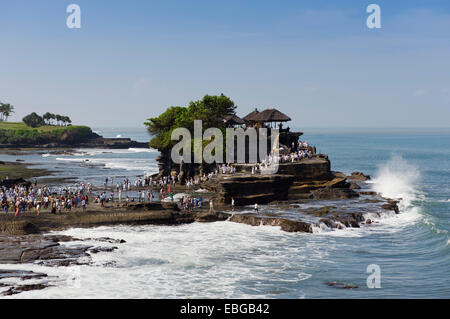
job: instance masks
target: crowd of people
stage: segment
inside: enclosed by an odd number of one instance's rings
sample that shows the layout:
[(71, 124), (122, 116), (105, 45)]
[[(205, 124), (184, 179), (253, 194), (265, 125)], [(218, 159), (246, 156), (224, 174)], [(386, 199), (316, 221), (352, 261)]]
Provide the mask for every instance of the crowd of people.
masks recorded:
[(0, 199), (2, 208), (5, 214), (7, 214), (11, 211), (16, 216), (28, 212), (35, 212), (38, 216), (42, 209), (50, 209), (52, 214), (61, 213), (62, 209), (69, 211), (80, 206), (84, 211), (89, 202), (89, 197), (87, 193), (87, 189), (85, 184), (81, 184), (74, 187), (60, 187), (52, 191), (48, 186), (37, 187), (36, 185), (13, 185), (9, 188), (2, 186), (0, 190)]
[[(71, 186), (61, 186), (57, 187), (39, 186), (35, 183), (28, 185), (14, 185), (9, 188), (4, 186), (0, 187), (0, 200), (3, 211), (7, 214), (12, 210), (16, 216), (26, 212), (35, 212), (38, 216), (42, 209), (49, 209), (52, 214), (69, 212), (73, 209), (80, 208), (85, 211), (90, 202), (103, 207), (108, 203), (149, 202), (167, 200), (174, 201), (174, 191), (177, 185), (182, 178), (180, 174), (172, 174), (168, 176), (157, 177), (153, 176), (139, 177), (132, 182), (128, 177), (115, 183), (114, 177), (106, 177), (103, 184), (104, 188), (99, 187), (94, 190), (93, 184), (81, 182)], [(275, 163), (283, 163), (299, 161), (303, 159), (313, 157), (312, 149), (307, 142), (298, 141), (298, 144), (292, 143), (291, 153), (276, 156), (273, 151), (266, 159), (252, 167), (251, 174), (255, 174), (259, 171), (261, 172)], [(215, 176), (236, 174), (236, 166), (228, 164), (217, 165), (214, 171), (185, 179), (184, 183), (187, 189), (195, 188), (210, 180)], [(201, 208), (203, 204), (203, 197), (186, 196), (181, 199), (181, 207), (188, 212), (196, 208)], [(233, 210), (235, 201), (233, 197), (231, 204)], [(213, 205), (211, 200), (209, 209), (213, 209)], [(159, 188), (159, 193), (153, 191)]]
[(313, 154), (309, 146), (308, 142), (304, 142), (298, 141), (297, 146), (293, 141), (292, 146), (289, 154), (279, 154), (276, 156), (273, 151), (262, 161), (258, 163), (252, 167), (251, 174), (253, 175), (266, 169), (269, 169), (272, 165), (280, 163), (287, 163), (291, 162), (291, 163), (303, 160), (304, 159), (309, 159), (313, 158)]

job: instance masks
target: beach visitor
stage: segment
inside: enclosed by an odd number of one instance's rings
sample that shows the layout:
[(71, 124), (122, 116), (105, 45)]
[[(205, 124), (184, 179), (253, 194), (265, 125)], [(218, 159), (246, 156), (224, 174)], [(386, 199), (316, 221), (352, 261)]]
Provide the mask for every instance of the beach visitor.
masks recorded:
[(256, 214), (260, 215), (259, 214), (258, 204), (256, 203), (255, 202), (254, 209), (255, 214)]
[(214, 207), (212, 198), (209, 202), (210, 209), (209, 212), (212, 213), (214, 212)]

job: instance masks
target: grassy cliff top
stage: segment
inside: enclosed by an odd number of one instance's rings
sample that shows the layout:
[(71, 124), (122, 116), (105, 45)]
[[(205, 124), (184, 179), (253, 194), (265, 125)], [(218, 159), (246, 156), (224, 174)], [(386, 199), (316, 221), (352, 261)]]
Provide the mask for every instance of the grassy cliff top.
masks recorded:
[(52, 143), (63, 144), (69, 144), (78, 143), (94, 137), (96, 136), (88, 126), (51, 126), (47, 125), (36, 128), (31, 127), (22, 122), (0, 122), (0, 145), (6, 146), (8, 145), (13, 147), (18, 145), (35, 146)]
[(0, 122), (0, 131), (1, 129), (10, 130), (36, 130), (39, 132), (50, 132), (63, 129), (74, 129), (87, 128), (87, 126), (52, 126), (48, 125), (35, 128), (28, 126), (23, 122)]

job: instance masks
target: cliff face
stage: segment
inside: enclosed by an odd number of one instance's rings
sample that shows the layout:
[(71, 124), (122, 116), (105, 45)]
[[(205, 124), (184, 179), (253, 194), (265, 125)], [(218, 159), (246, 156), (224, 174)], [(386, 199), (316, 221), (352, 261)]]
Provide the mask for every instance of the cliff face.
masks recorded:
[(234, 175), (219, 175), (214, 177), (206, 183), (205, 187), (211, 191), (217, 193), (219, 202), (225, 204), (229, 204), (234, 197), (236, 206), (251, 205), (256, 203), (263, 204), (275, 201), (306, 199), (340, 199), (358, 197), (357, 193), (351, 189), (351, 184), (346, 181), (346, 177), (334, 174), (330, 169), (330, 162), (326, 156), (321, 155), (313, 158), (292, 163), (281, 163), (276, 174), (265, 175), (248, 173), (251, 169), (253, 165), (249, 164), (235, 164), (239, 173)]
[(55, 129), (55, 131), (45, 132), (36, 131), (31, 130), (25, 131), (0, 130), (0, 148), (32, 148), (36, 147), (43, 148), (128, 148), (132, 147), (143, 148), (149, 148), (148, 143), (135, 142), (128, 138), (104, 138), (93, 132), (87, 127), (60, 129)]
[(294, 176), (290, 175), (226, 175), (222, 176), (218, 176), (214, 177), (209, 181), (205, 185), (207, 189), (214, 192), (218, 195), (218, 199), (221, 204), (230, 203), (232, 197), (234, 197), (236, 206), (251, 205), (256, 203), (263, 204), (278, 200), (288, 200), (288, 190), (294, 179)]

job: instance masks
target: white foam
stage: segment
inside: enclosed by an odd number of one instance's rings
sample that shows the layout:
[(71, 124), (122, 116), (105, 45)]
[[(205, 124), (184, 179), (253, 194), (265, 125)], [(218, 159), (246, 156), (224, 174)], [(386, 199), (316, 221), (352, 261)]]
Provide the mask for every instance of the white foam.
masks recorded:
[(418, 207), (414, 206), (414, 201), (425, 199), (424, 195), (417, 191), (417, 183), (420, 177), (420, 174), (417, 168), (407, 162), (400, 155), (393, 155), (388, 162), (380, 166), (374, 179), (370, 182), (372, 190), (387, 198), (399, 200), (399, 215), (392, 211), (383, 211), (364, 214), (365, 219), (371, 219), (372, 224), (368, 225), (361, 225), (361, 228), (347, 228), (341, 224), (341, 229), (331, 229), (322, 223), (313, 226), (313, 232), (317, 234), (322, 234), (345, 237), (358, 237), (369, 231), (395, 232), (400, 228), (406, 227), (422, 218)]
[[(281, 296), (277, 290), (299, 284), (312, 276), (302, 269), (313, 262), (327, 257), (327, 243), (312, 243), (303, 239), (302, 235), (286, 233), (272, 226), (254, 227), (241, 224), (224, 222), (207, 224), (200, 223), (178, 226), (101, 227), (94, 229), (73, 229), (58, 233), (83, 238), (111, 237), (126, 240), (123, 245), (94, 242), (82, 242), (88, 245), (119, 246), (117, 251), (106, 253), (93, 254), (94, 265), (63, 267), (46, 267), (33, 264), (15, 265), (1, 265), (5, 269), (20, 269), (46, 273), (54, 278), (47, 278), (52, 286), (43, 290), (23, 292), (11, 298), (172, 298), (266, 298), (270, 296)], [(289, 290), (289, 297), (300, 298), (304, 296), (303, 292)], [(70, 279), (75, 274), (79, 274), (74, 286), (69, 285)], [(104, 266), (113, 261), (116, 266)], [(63, 245), (80, 245), (76, 242)]]

